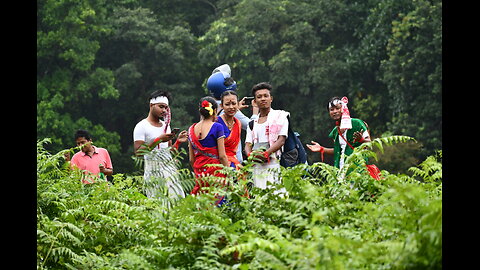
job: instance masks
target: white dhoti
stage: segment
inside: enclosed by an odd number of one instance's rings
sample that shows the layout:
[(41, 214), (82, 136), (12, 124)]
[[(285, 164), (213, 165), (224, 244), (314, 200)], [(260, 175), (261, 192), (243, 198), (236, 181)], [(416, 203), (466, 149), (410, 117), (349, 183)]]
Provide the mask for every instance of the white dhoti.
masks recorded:
[(253, 176), (254, 186), (265, 190), (268, 186), (280, 183), (279, 177), (280, 171), (280, 165), (278, 162), (274, 162), (272, 159), (269, 163), (259, 164), (255, 164), (253, 168)]
[(161, 194), (167, 192), (167, 196), (172, 198), (185, 197), (185, 194), (181, 186), (176, 178), (178, 169), (177, 168), (177, 161), (173, 159), (169, 148), (165, 149), (155, 149), (144, 157), (144, 169), (145, 191), (147, 197), (152, 198), (163, 196)]

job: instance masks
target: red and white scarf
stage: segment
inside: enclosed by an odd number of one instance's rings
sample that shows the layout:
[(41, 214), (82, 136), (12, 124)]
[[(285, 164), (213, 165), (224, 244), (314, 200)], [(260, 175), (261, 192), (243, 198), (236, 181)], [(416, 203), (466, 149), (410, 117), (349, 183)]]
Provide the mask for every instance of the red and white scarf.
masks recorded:
[[(287, 117), (290, 113), (286, 111), (282, 110), (278, 110), (270, 109), (270, 110), (267, 117), (266, 125), (268, 129), (268, 142), (270, 146), (274, 144), (278, 139), (280, 131), (281, 131), (283, 126), (287, 123)], [(255, 141), (256, 137), (254, 130), (252, 130), (252, 141)], [(276, 152), (278, 158), (279, 155), (280, 156), (282, 151), (283, 147)], [(254, 119), (254, 123), (258, 123), (258, 119)]]

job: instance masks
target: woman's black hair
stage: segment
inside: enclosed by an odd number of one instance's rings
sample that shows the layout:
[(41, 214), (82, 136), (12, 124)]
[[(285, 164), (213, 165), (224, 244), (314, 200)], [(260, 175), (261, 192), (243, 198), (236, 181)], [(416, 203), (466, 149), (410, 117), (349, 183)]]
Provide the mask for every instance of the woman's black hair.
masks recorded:
[(273, 88), (272, 85), (266, 82), (261, 82), (259, 83), (254, 85), (252, 88), (251, 92), (253, 97), (255, 97), (256, 90), (257, 91), (262, 89), (266, 89), (270, 91), (270, 95), (271, 93)]
[(330, 111), (330, 107), (333, 106), (333, 102), (336, 100), (341, 100), (341, 98), (336, 96), (334, 97), (332, 97), (327, 104), (327, 111)]
[(82, 129), (78, 129), (80, 130), (77, 130), (74, 136), (74, 138), (75, 142), (78, 138), (82, 137), (84, 138), (88, 141), (90, 141), (92, 139), (90, 133), (87, 131)]
[(238, 100), (238, 95), (236, 91), (230, 90), (226, 90), (228, 91), (223, 92), (220, 97), (221, 102), (223, 105), (223, 100), (224, 96), (233, 95), (235, 95), (237, 98), (237, 102)]
[(210, 117), (211, 116), (209, 111), (206, 108), (202, 107), (202, 102), (205, 100), (209, 102), (210, 103), (213, 110), (217, 110), (218, 106), (217, 102), (216, 101), (213, 97), (209, 96), (207, 96), (202, 98), (201, 97), (199, 104), (199, 112), (205, 119)]

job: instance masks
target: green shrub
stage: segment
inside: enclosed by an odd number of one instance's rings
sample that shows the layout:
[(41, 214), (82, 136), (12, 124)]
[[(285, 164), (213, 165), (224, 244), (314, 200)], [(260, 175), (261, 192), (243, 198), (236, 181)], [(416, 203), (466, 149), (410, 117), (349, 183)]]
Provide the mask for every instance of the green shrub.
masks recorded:
[[(381, 181), (373, 180), (364, 168), (365, 158), (375, 159), (372, 148), (412, 140), (408, 137), (393, 136), (366, 143), (347, 158), (344, 171), (326, 164), (301, 165), (281, 170), (283, 182), (275, 188), (285, 188), (288, 193), (273, 194), (272, 190), (249, 189), (250, 199), (245, 196), (245, 186), (251, 179), (252, 162), (248, 163), (241, 171), (223, 170), (229, 174), (229, 189), (211, 188), (207, 194), (176, 200), (167, 197), (147, 198), (143, 193), (143, 177), (114, 174), (114, 184), (100, 180), (93, 184), (84, 185), (79, 182), (79, 172), (71, 171), (63, 164), (63, 151), (51, 156), (41, 146), (49, 140), (38, 141), (37, 150), (37, 267), (43, 269), (266, 269), (441, 269), (442, 252), (442, 178), (441, 151), (410, 170), (414, 176), (391, 174), (383, 169)], [(194, 180), (193, 174), (185, 169), (178, 179), (187, 192)], [(220, 207), (213, 206), (214, 194), (227, 195), (227, 203)]]

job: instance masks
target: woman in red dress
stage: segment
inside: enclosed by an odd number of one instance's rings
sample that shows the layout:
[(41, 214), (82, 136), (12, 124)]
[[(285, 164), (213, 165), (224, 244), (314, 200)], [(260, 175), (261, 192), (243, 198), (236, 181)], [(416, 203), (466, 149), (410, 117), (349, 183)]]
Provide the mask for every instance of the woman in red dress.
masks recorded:
[[(217, 117), (217, 122), (221, 124), (224, 128), (224, 133), (226, 137), (224, 141), (225, 149), (228, 160), (230, 162), (230, 166), (238, 170), (242, 167), (241, 163), (237, 160), (237, 149), (241, 140), (240, 141), (241, 131), (241, 121), (234, 116), (240, 108), (237, 92), (229, 90), (222, 93), (220, 98), (223, 111), (221, 115)], [(244, 196), (249, 198), (248, 190), (245, 186), (245, 192)], [(245, 179), (245, 174), (241, 178)]]
[(217, 117), (217, 122), (223, 126), (225, 138), (224, 142), (226, 154), (231, 167), (238, 169), (241, 165), (237, 158), (236, 154), (238, 146), (240, 142), (241, 128), (241, 122), (233, 115), (238, 111), (239, 107), (238, 97), (235, 91), (228, 90), (222, 93), (220, 98), (223, 111), (223, 114)]
[(199, 111), (202, 119), (197, 123), (195, 123), (188, 129), (189, 151), (189, 155), (190, 163), (194, 171), (195, 176), (197, 179), (196, 184), (191, 193), (192, 194), (198, 194), (202, 187), (206, 187), (210, 186), (209, 182), (201, 180), (206, 176), (212, 176), (225, 177), (225, 175), (217, 171), (221, 167), (213, 166), (204, 166), (208, 164), (221, 164), (227, 167), (230, 166), (226, 153), (224, 144), (225, 138), (223, 126), (216, 121), (217, 105), (216, 101), (211, 97), (205, 97), (200, 100), (200, 106)]

